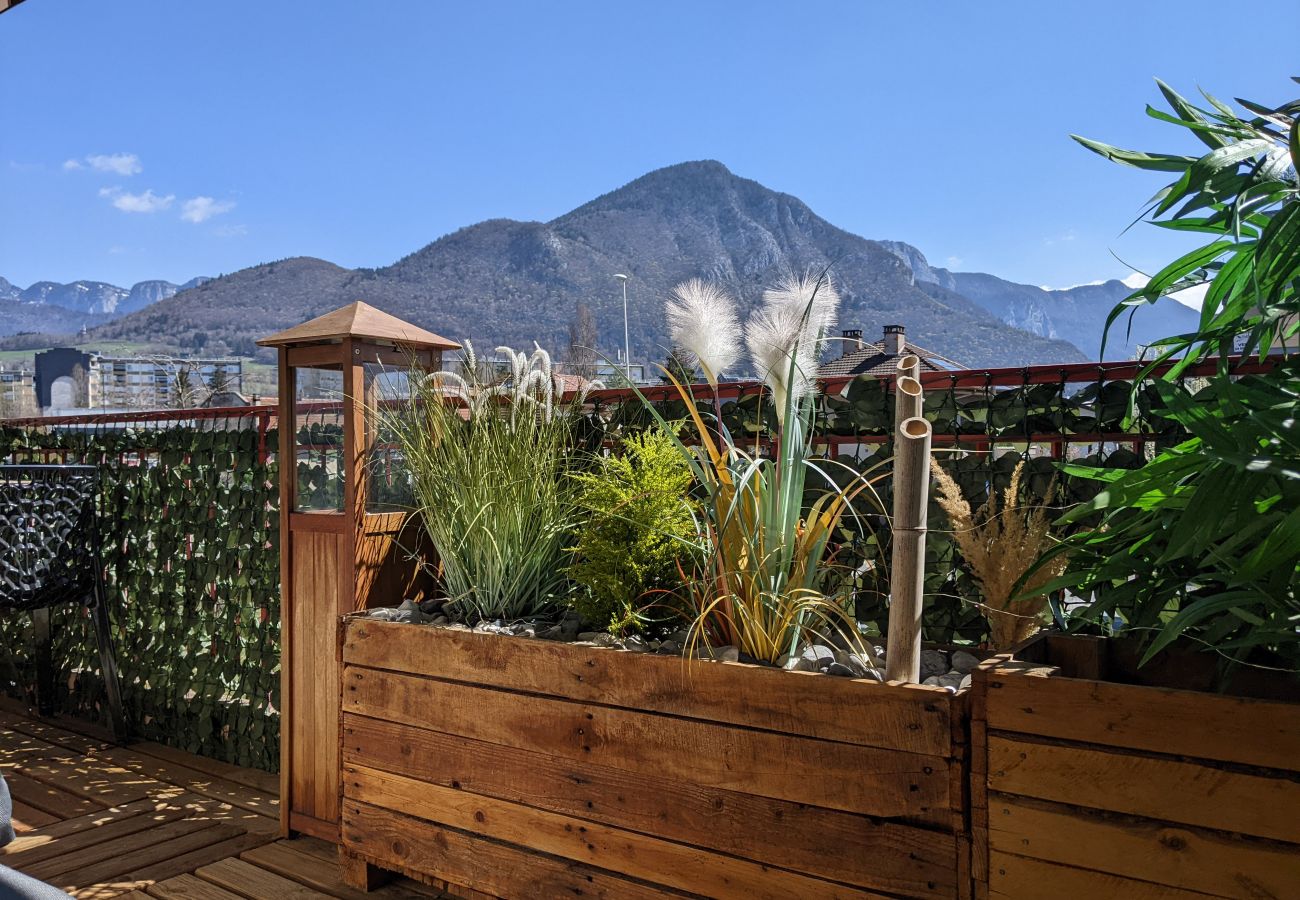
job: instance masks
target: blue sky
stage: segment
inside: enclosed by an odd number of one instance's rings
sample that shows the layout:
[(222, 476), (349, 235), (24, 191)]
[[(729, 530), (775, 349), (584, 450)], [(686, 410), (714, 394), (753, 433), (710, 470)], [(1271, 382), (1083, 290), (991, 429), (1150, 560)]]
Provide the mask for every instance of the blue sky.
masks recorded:
[(1154, 75), (1190, 94), (1200, 84), (1218, 95), (1275, 103), (1292, 96), (1287, 52), (1242, 50), (1220, 3), (643, 3), (225, 2), (29, 0), (0, 17), (0, 275), (16, 283), (87, 278), (127, 285), (147, 278), (186, 279), (295, 255), (319, 256), (347, 266), (382, 266), (457, 228), (488, 218), (549, 219), (655, 168), (690, 159), (717, 158), (737, 173), (798, 196), (831, 222), (867, 237), (913, 242), (936, 264), (1055, 287), (1129, 274), (1110, 251), (1140, 267), (1159, 267), (1180, 247), (1177, 238), (1144, 226), (1119, 235), (1161, 181), (1105, 162), (1072, 144), (1070, 131), (1148, 150), (1192, 147), (1174, 128), (1145, 119), (1143, 104), (1159, 102)]

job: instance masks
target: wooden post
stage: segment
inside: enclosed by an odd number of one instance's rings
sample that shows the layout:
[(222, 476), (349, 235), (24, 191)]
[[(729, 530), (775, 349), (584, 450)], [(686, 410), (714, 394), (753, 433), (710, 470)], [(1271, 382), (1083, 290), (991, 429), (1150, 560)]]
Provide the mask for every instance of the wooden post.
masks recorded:
[[(406, 514), (370, 510), (367, 479), (370, 438), (365, 407), (368, 382), (382, 365), (400, 369), (413, 365), (438, 370), (443, 350), (459, 348), (458, 344), (357, 302), (257, 342), (278, 350), (280, 383), (279, 444), (281, 527), (281, 834), (303, 833), (335, 842), (339, 840), (341, 797), (339, 733), (341, 672), (337, 652), (338, 628), (343, 616), (374, 605), (395, 604), (415, 594), (424, 576), (419, 563), (397, 546), (406, 524)], [(299, 446), (300, 427), (324, 416), (337, 416), (342, 426), (342, 442), (334, 470), (326, 468), (326, 476), (340, 481), (343, 500), (337, 507), (298, 497), (297, 461), (300, 451), (317, 452), (310, 445)], [(338, 373), (342, 396), (313, 411), (310, 401), (299, 409), (298, 378), (300, 371), (317, 372)]]
[(924, 418), (910, 417), (901, 423), (896, 433), (894, 467), (893, 537), (891, 569), (891, 598), (889, 613), (886, 665), (886, 679), (892, 681), (915, 682), (919, 680), (924, 576), (925, 539), (927, 519), (931, 426)]

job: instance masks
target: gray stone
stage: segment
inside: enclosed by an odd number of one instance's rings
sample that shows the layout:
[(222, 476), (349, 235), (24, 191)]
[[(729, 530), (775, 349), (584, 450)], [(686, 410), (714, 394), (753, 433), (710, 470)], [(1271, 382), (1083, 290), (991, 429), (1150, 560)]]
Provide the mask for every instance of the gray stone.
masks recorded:
[(949, 667), (947, 654), (938, 650), (922, 650), (920, 660), (920, 674), (923, 679), (944, 674), (949, 671)]
[(950, 688), (955, 691), (960, 685), (964, 677), (961, 673), (952, 672), (937, 677), (938, 684), (943, 687)]
[(836, 662), (830, 664), (826, 669), (826, 674), (842, 677), (854, 677), (855, 673), (853, 669), (845, 665)]
[(661, 654), (666, 654), (677, 655), (681, 653), (681, 646), (678, 642), (671, 640), (665, 640), (660, 645), (657, 652)]
[(444, 626), (448, 624), (450, 619), (445, 615), (438, 615), (429, 623), (436, 626)]
[(879, 671), (872, 668), (860, 677), (866, 680), (878, 682), (884, 682), (884, 675)]
[(690, 635), (688, 629), (679, 629), (668, 636), (667, 640), (671, 641), (680, 645), (686, 645), (689, 641)]
[(804, 648), (801, 653), (801, 657), (814, 663), (820, 668), (828, 665), (836, 661), (835, 650), (828, 646), (820, 644), (815, 644)]
[(959, 684), (959, 690), (969, 688), (972, 683), (972, 676), (969, 674), (965, 674)]
[(578, 613), (571, 611), (566, 611), (562, 616), (558, 624), (560, 631), (560, 639), (565, 640), (572, 640), (576, 638), (582, 629), (582, 617)]
[(868, 673), (874, 671), (874, 667), (866, 660), (855, 654), (849, 654), (846, 660), (841, 663), (846, 666), (854, 672), (855, 677), (866, 677)]
[(785, 655), (778, 661), (778, 665), (783, 669), (790, 671), (801, 671), (808, 672), (817, 671), (817, 664), (812, 660), (799, 656)]
[(647, 652), (652, 648), (642, 636), (634, 635), (626, 639), (623, 643), (624, 648), (629, 651), (638, 652)]
[(952, 653), (951, 665), (953, 670), (958, 672), (964, 675), (969, 673), (980, 665), (980, 660), (972, 654), (965, 651), (959, 650)]
[(553, 625), (541, 630), (537, 633), (537, 637), (544, 640), (562, 640), (562, 634), (561, 626)]
[(928, 676), (921, 683), (926, 686), (941, 686), (938, 676)]
[(584, 632), (577, 635), (578, 642), (583, 643), (590, 643), (596, 646), (607, 647), (613, 646), (617, 643), (617, 639), (611, 634), (607, 632)]
[(728, 662), (737, 662), (739, 659), (739, 652), (738, 648), (729, 645), (724, 647), (713, 648), (709, 653), (709, 657), (717, 661)]

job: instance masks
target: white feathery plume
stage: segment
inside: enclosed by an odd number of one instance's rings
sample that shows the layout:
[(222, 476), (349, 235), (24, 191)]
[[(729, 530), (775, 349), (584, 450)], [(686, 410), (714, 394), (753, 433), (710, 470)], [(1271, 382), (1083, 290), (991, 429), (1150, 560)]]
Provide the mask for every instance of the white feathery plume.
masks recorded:
[(822, 349), (837, 317), (839, 298), (827, 274), (817, 278), (806, 274), (787, 276), (774, 288), (764, 292), (762, 307), (752, 315), (746, 329), (746, 341), (756, 368), (771, 392), (778, 417), (783, 420), (787, 401), (790, 396), (797, 402), (811, 391)]
[(689, 361), (701, 367), (709, 384), (716, 389), (719, 377), (739, 358), (741, 332), (734, 298), (722, 287), (698, 278), (693, 278), (674, 287), (671, 291), (665, 310), (673, 345), (682, 351)]

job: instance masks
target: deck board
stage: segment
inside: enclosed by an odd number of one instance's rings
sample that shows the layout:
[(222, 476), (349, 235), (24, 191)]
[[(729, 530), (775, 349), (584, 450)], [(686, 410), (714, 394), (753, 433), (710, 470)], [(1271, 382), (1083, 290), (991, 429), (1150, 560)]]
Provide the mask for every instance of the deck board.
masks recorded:
[(272, 891), (276, 900), (431, 900), (445, 895), (430, 887), (402, 878), (367, 894), (345, 886), (334, 846), (312, 838), (279, 839), (279, 777), (145, 742), (115, 747), (82, 723), (29, 719), (7, 705), (0, 705), (0, 767), (14, 796), (17, 839), (0, 851), (0, 863), (58, 886), (80, 900), (257, 900)]

